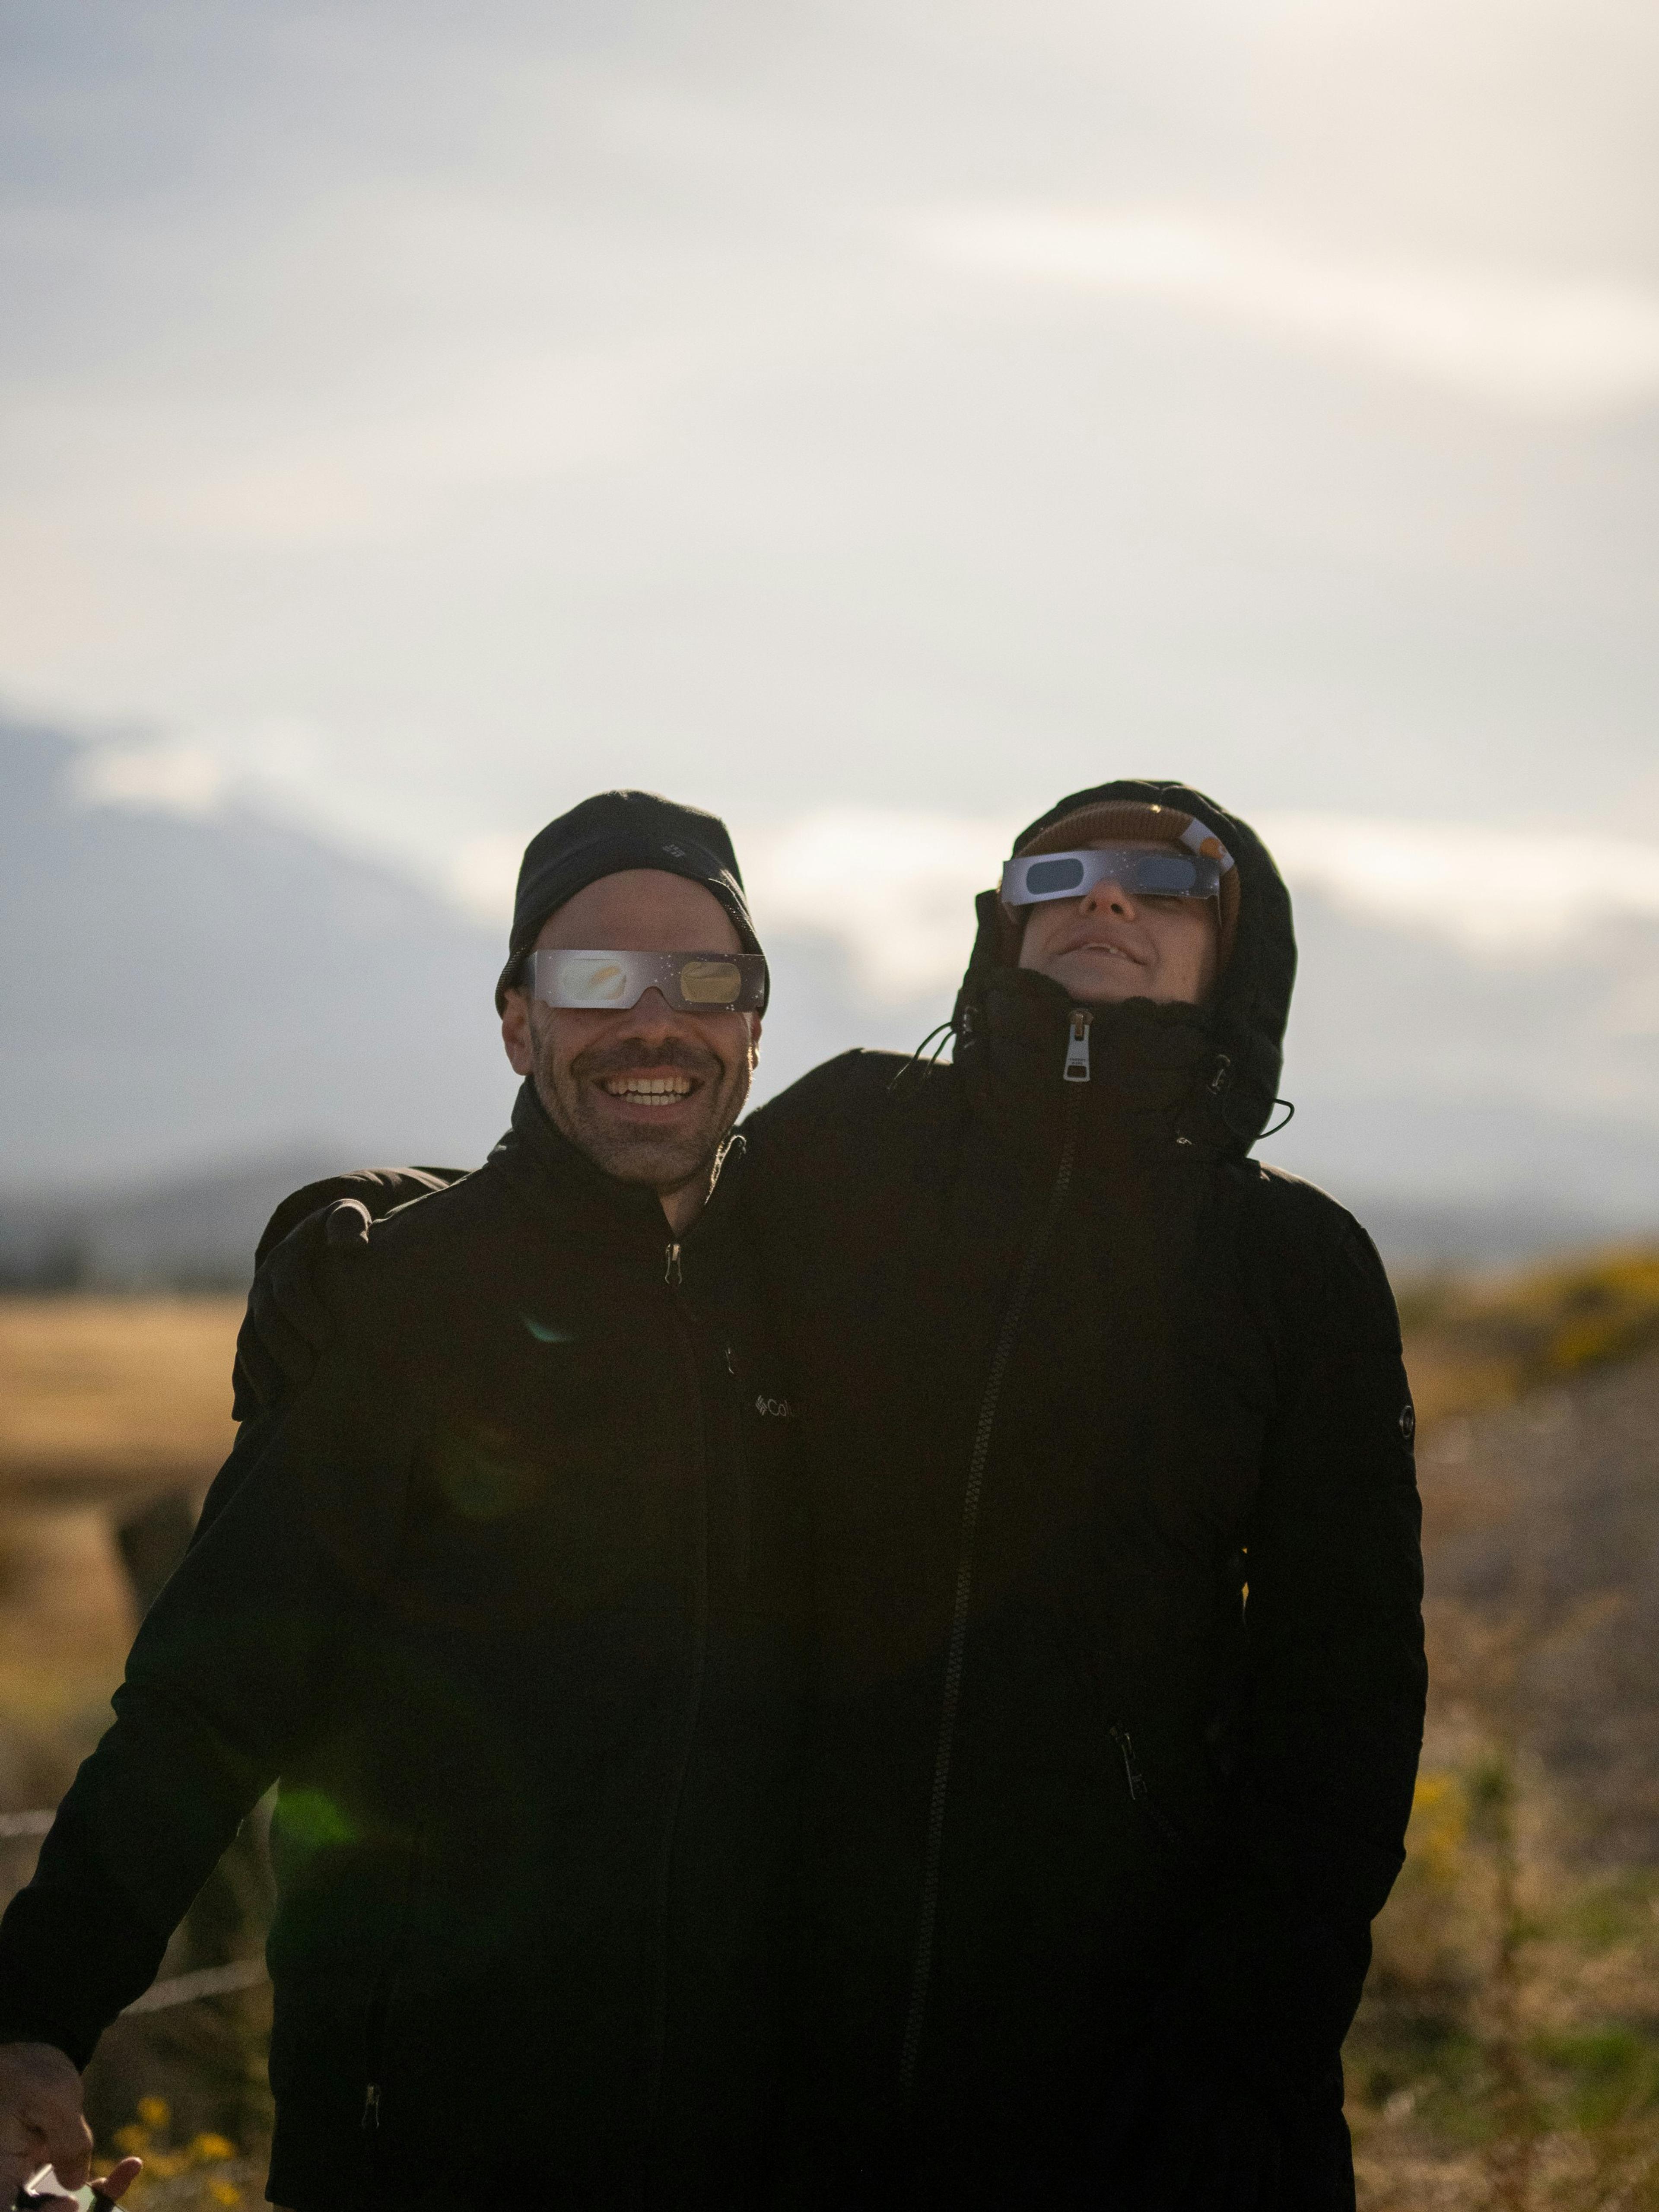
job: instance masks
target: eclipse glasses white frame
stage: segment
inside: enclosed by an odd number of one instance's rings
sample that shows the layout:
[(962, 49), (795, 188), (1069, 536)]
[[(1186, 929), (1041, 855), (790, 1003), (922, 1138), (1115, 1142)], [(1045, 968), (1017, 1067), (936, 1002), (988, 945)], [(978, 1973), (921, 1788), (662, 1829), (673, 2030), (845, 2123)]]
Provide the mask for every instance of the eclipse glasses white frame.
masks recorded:
[(1003, 870), (999, 893), (1004, 903), (1014, 907), (1083, 896), (1103, 881), (1112, 880), (1133, 897), (1211, 899), (1218, 894), (1224, 869), (1223, 860), (1209, 854), (1108, 847), (1040, 854), (1011, 859)]
[(763, 954), (684, 951), (537, 950), (529, 956), (531, 994), (550, 1006), (598, 1011), (621, 1011), (634, 1006), (648, 989), (656, 988), (674, 1010), (690, 1012), (763, 1012), (768, 997), (769, 971)]

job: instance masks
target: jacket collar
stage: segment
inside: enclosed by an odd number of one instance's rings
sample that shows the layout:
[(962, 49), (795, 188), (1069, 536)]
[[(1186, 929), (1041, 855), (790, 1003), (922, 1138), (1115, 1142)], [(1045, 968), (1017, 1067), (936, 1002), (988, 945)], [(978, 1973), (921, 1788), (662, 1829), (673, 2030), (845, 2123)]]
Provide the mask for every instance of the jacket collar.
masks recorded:
[(1018, 1152), (1054, 1150), (1068, 1125), (1076, 1128), (1080, 1164), (1121, 1165), (1185, 1146), (1210, 1152), (1237, 1147), (1225, 1120), (1227, 1064), (1206, 1010), (1139, 1000), (1087, 1009), (1087, 1083), (1065, 1079), (1076, 1005), (1060, 984), (1033, 971), (1002, 967), (983, 972), (959, 1006), (960, 1031), (955, 1056), (974, 1112)]
[(555, 1126), (542, 1103), (532, 1076), (526, 1078), (515, 1100), (509, 1130), (491, 1151), (489, 1162), (511, 1176), (536, 1204), (555, 1206), (564, 1216), (574, 1208), (599, 1215), (607, 1235), (628, 1249), (636, 1248), (659, 1265), (666, 1245), (696, 1243), (700, 1249), (723, 1237), (732, 1216), (732, 1190), (746, 1139), (735, 1134), (728, 1139), (708, 1201), (694, 1224), (676, 1238), (655, 1191), (645, 1185), (624, 1182), (599, 1167)]

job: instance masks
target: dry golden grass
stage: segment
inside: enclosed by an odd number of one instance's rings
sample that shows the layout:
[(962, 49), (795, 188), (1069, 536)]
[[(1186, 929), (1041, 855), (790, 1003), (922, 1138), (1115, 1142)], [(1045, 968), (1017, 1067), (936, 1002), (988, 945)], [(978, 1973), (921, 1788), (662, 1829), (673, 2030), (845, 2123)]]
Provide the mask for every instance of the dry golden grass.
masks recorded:
[(1602, 1251), (1528, 1270), (1477, 1280), (1436, 1279), (1404, 1286), (1399, 1294), (1407, 1359), (1420, 1425), (1425, 1430), (1451, 1415), (1486, 1411), (1532, 1389), (1571, 1378), (1596, 1366), (1628, 1358), (1659, 1343), (1659, 1249), (1642, 1246)]
[[(1429, 1734), (1402, 1876), (1376, 1928), (1374, 1972), (1346, 2054), (1361, 2212), (1659, 2212), (1659, 1866), (1611, 1863), (1595, 1850), (1586, 1806), (1614, 1769), (1600, 1752), (1591, 1778), (1548, 1768), (1535, 1746), (1572, 1692), (1566, 1669), (1596, 1603), (1627, 1603), (1620, 1589), (1601, 1590), (1595, 1519), (1610, 1491), (1638, 1500), (1659, 1472), (1659, 1444), (1637, 1424), (1609, 1462), (1613, 1428), (1583, 1414), (1580, 1385), (1598, 1369), (1621, 1370), (1589, 1389), (1638, 1392), (1644, 1370), (1623, 1364), (1659, 1343), (1659, 1252), (1620, 1249), (1483, 1282), (1424, 1285), (1401, 1296), (1408, 1363), (1424, 1433), (1431, 1680)], [(1541, 1597), (1530, 1571), (1483, 1601), (1472, 1559), (1502, 1566), (1518, 1548), (1504, 1531), (1526, 1518), (1545, 1551), (1558, 1540), (1583, 1556), (1583, 1592), (1556, 1567)], [(1652, 1658), (1632, 1645), (1622, 1704), (1636, 1732), (1655, 1694)], [(1523, 1432), (1536, 1427), (1562, 1438), (1549, 1487), (1528, 1486)]]
[(243, 1301), (236, 1297), (118, 1298), (67, 1297), (0, 1298), (0, 1492), (35, 1496), (106, 1496), (125, 1486), (198, 1488), (210, 1480), (231, 1443), (230, 1371)]
[[(116, 1546), (116, 1524), (168, 1492), (200, 1492), (221, 1463), (231, 1443), (230, 1370), (242, 1301), (230, 1297), (127, 1298), (70, 1297), (0, 1297), (0, 1808), (52, 1804), (108, 1720), (107, 1706), (137, 1622), (133, 1591)], [(16, 1845), (0, 1850), (0, 1890), (27, 1872)]]
[(1622, 1869), (1592, 1875), (1566, 1863), (1553, 1847), (1551, 1793), (1547, 1779), (1498, 1741), (1447, 1748), (1462, 1761), (1426, 1768), (1419, 1784), (1407, 1869), (1376, 1930), (1376, 1959), (1365, 2000), (1346, 2051), (1361, 2212), (1416, 2212), (1416, 2207), (1446, 2207), (1446, 2212), (1609, 2212), (1659, 2207), (1659, 2026), (1653, 2015), (1659, 1977), (1659, 1870)]

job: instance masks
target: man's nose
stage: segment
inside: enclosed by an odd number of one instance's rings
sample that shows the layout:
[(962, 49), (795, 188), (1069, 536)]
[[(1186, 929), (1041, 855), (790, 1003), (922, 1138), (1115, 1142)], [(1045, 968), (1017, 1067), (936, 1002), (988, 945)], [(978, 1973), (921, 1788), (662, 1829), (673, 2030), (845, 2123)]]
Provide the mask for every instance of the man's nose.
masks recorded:
[(659, 987), (650, 986), (633, 1006), (620, 1015), (625, 1035), (653, 1039), (681, 1033), (684, 1025), (681, 1015), (673, 1008)]

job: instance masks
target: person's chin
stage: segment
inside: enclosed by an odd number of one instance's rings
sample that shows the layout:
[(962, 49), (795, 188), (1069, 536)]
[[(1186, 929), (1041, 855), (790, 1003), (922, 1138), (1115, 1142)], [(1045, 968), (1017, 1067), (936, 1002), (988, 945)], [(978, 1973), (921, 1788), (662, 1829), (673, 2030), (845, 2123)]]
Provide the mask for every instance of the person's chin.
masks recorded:
[(609, 1172), (623, 1180), (645, 1182), (665, 1189), (690, 1179), (719, 1148), (720, 1134), (714, 1125), (719, 1117), (707, 1109), (693, 1114), (670, 1109), (659, 1122), (645, 1117), (652, 1109), (612, 1112), (592, 1103), (581, 1118), (581, 1148)]
[(1152, 995), (1152, 979), (1147, 970), (1137, 963), (1111, 958), (1074, 958), (1064, 963), (1058, 980), (1083, 1004), (1114, 1004)]

